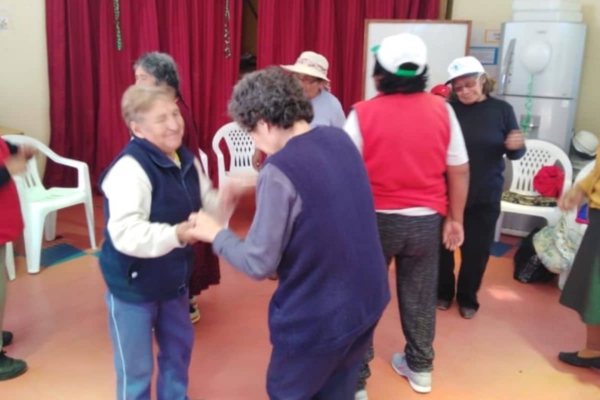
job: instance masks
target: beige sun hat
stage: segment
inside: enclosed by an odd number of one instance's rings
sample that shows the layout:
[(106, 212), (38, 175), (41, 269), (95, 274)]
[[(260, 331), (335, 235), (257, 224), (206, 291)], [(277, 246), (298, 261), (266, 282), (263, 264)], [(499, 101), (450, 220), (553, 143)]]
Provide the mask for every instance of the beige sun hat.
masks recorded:
[(312, 76), (329, 82), (327, 76), (329, 64), (325, 57), (317, 53), (310, 51), (306, 51), (301, 54), (294, 65), (283, 65), (280, 67), (292, 72)]

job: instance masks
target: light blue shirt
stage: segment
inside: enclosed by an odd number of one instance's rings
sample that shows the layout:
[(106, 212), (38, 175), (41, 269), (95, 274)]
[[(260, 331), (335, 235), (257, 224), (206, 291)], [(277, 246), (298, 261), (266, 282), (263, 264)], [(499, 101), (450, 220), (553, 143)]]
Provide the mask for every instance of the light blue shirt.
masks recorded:
[(311, 100), (314, 112), (314, 118), (310, 125), (313, 128), (320, 126), (331, 126), (343, 129), (346, 120), (344, 112), (340, 102), (336, 97), (324, 88), (316, 97)]

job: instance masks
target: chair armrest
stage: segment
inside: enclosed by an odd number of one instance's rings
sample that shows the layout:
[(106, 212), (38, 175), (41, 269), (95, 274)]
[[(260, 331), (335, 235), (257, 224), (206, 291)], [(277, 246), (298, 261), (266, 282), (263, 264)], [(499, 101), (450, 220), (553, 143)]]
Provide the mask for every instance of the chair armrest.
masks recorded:
[(78, 174), (78, 181), (77, 188), (85, 190), (91, 190), (91, 186), (89, 174), (89, 169), (88, 165), (84, 162), (66, 158), (59, 156), (54, 152), (53, 157), (49, 155), (47, 156), (58, 164), (68, 166), (76, 169)]

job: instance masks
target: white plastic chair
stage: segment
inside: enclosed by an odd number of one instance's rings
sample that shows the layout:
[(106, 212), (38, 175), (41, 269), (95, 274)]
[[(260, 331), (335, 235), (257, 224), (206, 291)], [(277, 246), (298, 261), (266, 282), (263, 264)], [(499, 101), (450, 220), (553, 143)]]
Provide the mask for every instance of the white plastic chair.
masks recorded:
[(5, 256), (5, 260), (7, 271), (8, 276), (11, 281), (15, 279), (16, 277), (15, 263), (14, 256), (14, 251), (12, 242), (8, 242), (5, 246), (5, 250), (6, 252)]
[[(584, 168), (580, 170), (575, 179), (575, 183), (582, 181), (585, 178), (592, 172), (595, 166), (596, 161), (594, 160), (587, 164)], [(559, 289), (561, 290), (563, 289), (572, 268), (570, 268), (560, 274), (558, 284)], [(581, 234), (584, 234), (588, 226), (582, 223), (580, 226)]]
[(42, 234), (45, 233), (46, 240), (53, 240), (56, 236), (56, 225), (57, 211), (66, 208), (79, 204), (84, 204), (90, 239), (92, 249), (96, 249), (92, 195), (88, 166), (84, 162), (68, 159), (60, 156), (39, 141), (30, 137), (19, 135), (5, 135), (4, 139), (16, 145), (27, 145), (33, 147), (53, 161), (59, 164), (75, 168), (78, 172), (78, 186), (74, 188), (54, 188), (46, 189), (40, 179), (35, 156), (29, 160), (26, 174), (14, 177), (18, 191), (25, 224), (24, 238), (28, 272), (32, 274), (39, 272), (42, 246)]
[[(535, 139), (526, 140), (527, 152), (520, 160), (512, 161), (512, 181), (509, 191), (520, 195), (533, 196), (541, 196), (533, 187), (534, 178), (543, 166), (553, 166), (559, 163), (565, 174), (562, 193), (566, 193), (570, 189), (573, 176), (572, 165), (568, 156), (558, 146), (546, 141)], [(545, 219), (548, 225), (553, 225), (557, 223), (561, 214), (561, 210), (557, 207), (530, 206), (503, 201), (501, 203), (501, 213), (496, 226), (495, 241), (499, 240), (504, 213), (513, 213), (540, 217)]]
[(208, 162), (208, 158), (207, 154), (200, 149), (199, 150), (199, 155), (202, 167), (206, 176), (209, 176)]
[[(213, 138), (212, 143), (213, 150), (217, 156), (219, 185), (222, 186), (230, 178), (256, 178), (258, 174), (252, 164), (252, 160), (255, 150), (255, 146), (251, 136), (236, 123), (232, 122), (225, 125), (219, 129)], [(225, 140), (230, 156), (230, 164), (228, 170), (225, 169), (225, 161), (224, 156), (219, 146), (222, 140)], [(251, 179), (247, 182), (253, 181)]]

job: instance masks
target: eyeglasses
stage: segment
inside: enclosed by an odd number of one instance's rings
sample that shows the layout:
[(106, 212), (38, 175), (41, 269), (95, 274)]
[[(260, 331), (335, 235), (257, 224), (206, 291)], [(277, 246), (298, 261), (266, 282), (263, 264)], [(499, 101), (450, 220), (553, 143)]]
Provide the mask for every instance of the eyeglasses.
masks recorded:
[(461, 92), (465, 89), (471, 89), (476, 86), (481, 76), (482, 75), (478, 75), (478, 76), (460, 86), (457, 86), (453, 84), (452, 87), (453, 91), (457, 94)]
[(316, 78), (305, 75), (296, 74), (294, 75), (300, 82), (308, 84), (312, 84), (318, 81)]

